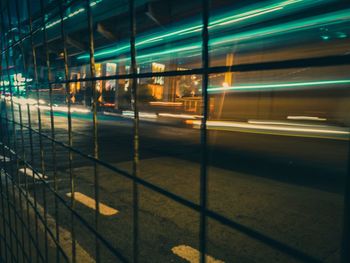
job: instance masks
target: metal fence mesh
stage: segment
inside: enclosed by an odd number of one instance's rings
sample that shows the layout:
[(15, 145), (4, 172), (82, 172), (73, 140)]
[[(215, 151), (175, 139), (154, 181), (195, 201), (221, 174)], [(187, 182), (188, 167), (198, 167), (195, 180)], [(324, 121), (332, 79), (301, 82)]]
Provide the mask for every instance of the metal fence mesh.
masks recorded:
[[(208, 208), (208, 135), (207, 122), (210, 113), (209, 78), (211, 74), (266, 71), (284, 69), (349, 65), (349, 54), (266, 62), (237, 64), (224, 66), (210, 65), (209, 38), (209, 22), (210, 0), (201, 0), (200, 15), (201, 60), (198, 68), (157, 72), (139, 72), (136, 40), (137, 22), (135, 0), (121, 1), (127, 7), (129, 62), (129, 71), (103, 76), (96, 73), (94, 33), (96, 29), (92, 9), (96, 3), (91, 0), (23, 1), (1, 1), (1, 81), (2, 85), (1, 114), (1, 187), (0, 232), (1, 262), (79, 262), (87, 259), (76, 240), (80, 236), (94, 244), (90, 255), (93, 262), (143, 262), (145, 255), (140, 254), (140, 230), (153, 226), (140, 224), (140, 187), (174, 202), (196, 213), (199, 219), (198, 239), (201, 262), (210, 262), (207, 258), (208, 220), (217, 222), (294, 259), (303, 262), (322, 262), (322, 260)], [(138, 89), (140, 79), (155, 78), (166, 78), (197, 75), (201, 78), (201, 86), (200, 153), (199, 200), (193, 201), (139, 176), (140, 148), (140, 107)], [(132, 122), (132, 169), (125, 169), (105, 160), (99, 153), (99, 117), (101, 91), (98, 87), (102, 81), (128, 81), (130, 89), (130, 106)], [(101, 229), (101, 186), (101, 170), (107, 171), (130, 182), (131, 213), (131, 254), (125, 253), (123, 246), (110, 240), (106, 231)], [(87, 43), (83, 43), (89, 55), (85, 76), (69, 77), (73, 67), (67, 45), (73, 41), (67, 31), (68, 15), (73, 6), (80, 6), (84, 19)], [(72, 86), (77, 84), (91, 87), (91, 113), (92, 125), (88, 130), (91, 139), (88, 152), (74, 142), (74, 126), (72, 105), (77, 97), (71, 92)], [(90, 182), (94, 211), (89, 219), (77, 209), (77, 197), (80, 187), (74, 171), (74, 162), (87, 162), (93, 168)], [(64, 101), (66, 135), (57, 132), (56, 100)], [(61, 43), (59, 60), (52, 58), (50, 29), (55, 22), (57, 37)], [(348, 231), (346, 227), (344, 233), (342, 261), (347, 263), (349, 250)], [(348, 226), (348, 197), (349, 187), (347, 182), (344, 222)], [(33, 77), (32, 82), (20, 83), (20, 74)], [(70, 188), (70, 195), (64, 196), (60, 190), (63, 185)], [(64, 88), (64, 94), (57, 95), (56, 89), (59, 85)], [(59, 68), (63, 74), (60, 78), (55, 75)], [(43, 99), (49, 102), (47, 106), (40, 106)], [(23, 95), (23, 89), (31, 95)]]

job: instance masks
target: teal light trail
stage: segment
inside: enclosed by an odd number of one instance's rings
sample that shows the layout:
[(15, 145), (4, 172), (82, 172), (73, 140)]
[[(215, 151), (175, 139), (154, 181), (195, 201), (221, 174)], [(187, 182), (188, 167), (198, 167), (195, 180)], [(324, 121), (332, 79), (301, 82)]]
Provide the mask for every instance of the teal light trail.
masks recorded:
[(302, 30), (310, 29), (318, 27), (328, 25), (326, 26), (333, 25), (348, 22), (350, 21), (350, 9), (345, 9), (347, 10), (343, 10), (327, 14), (299, 20), (283, 24), (245, 32), (223, 37), (214, 38), (210, 43), (211, 46), (226, 44), (234, 42), (254, 39), (258, 38), (275, 36), (279, 34), (286, 33), (290, 33)]
[[(286, 1), (273, 1), (261, 3), (220, 15), (213, 16), (209, 24), (210, 33), (214, 33), (233, 24), (236, 26), (241, 23), (246, 25), (248, 23), (254, 23), (262, 21), (268, 17), (269, 19), (289, 14), (296, 11), (334, 1), (335, 0), (288, 0)], [(200, 21), (192, 23), (165, 31), (161, 31), (151, 34), (147, 34), (140, 36), (136, 39), (136, 46), (138, 49), (150, 47), (155, 43), (165, 43), (174, 40), (183, 40), (184, 36), (189, 37), (195, 36), (201, 31), (202, 25)], [(118, 48), (105, 48), (95, 52), (95, 58), (99, 59), (122, 54), (129, 50), (129, 42), (120, 42)], [(78, 59), (89, 59), (89, 54), (78, 56)]]
[[(215, 51), (222, 47), (236, 42), (243, 41), (254, 40), (262, 38), (275, 36), (287, 33), (294, 33), (299, 31), (312, 29), (327, 25), (332, 25), (342, 23), (350, 22), (350, 9), (335, 12), (306, 19), (299, 20), (275, 26), (272, 26), (260, 29), (252, 30), (223, 37), (218, 37), (211, 39), (210, 44), (211, 51)], [(181, 52), (181, 57), (189, 57), (195, 53), (200, 55), (201, 45), (201, 41), (195, 43), (179, 45), (175, 47), (159, 51), (150, 50), (144, 51), (140, 51), (137, 56), (138, 62), (141, 63), (146, 59), (156, 57), (158, 60), (170, 55), (173, 56)], [(97, 57), (108, 55), (112, 55), (123, 54), (128, 49), (128, 45), (117, 49), (101, 51)], [(114, 60), (114, 62), (120, 62), (129, 60), (129, 57)]]
[(242, 85), (238, 85), (227, 87), (212, 87), (208, 88), (208, 92), (213, 93), (221, 92), (226, 91), (243, 91), (252, 90), (252, 91), (268, 89), (279, 89), (307, 87), (334, 85), (349, 85), (350, 83), (350, 79), (345, 79), (341, 80), (330, 80), (320, 81), (302, 82), (286, 83), (266, 84), (262, 84)]
[[(142, 55), (137, 55), (136, 58), (139, 59), (144, 59), (154, 57), (160, 58), (158, 57), (162, 56), (172, 54), (179, 52), (190, 51), (197, 50), (201, 48), (201, 45), (199, 44), (195, 45), (190, 45), (182, 47), (175, 48), (157, 52), (154, 52)], [(131, 58), (124, 58), (122, 59), (118, 59), (117, 62), (126, 61), (130, 59)], [(183, 54), (182, 52), (181, 54)]]
[[(74, 11), (69, 13), (67, 16), (63, 17), (63, 20), (66, 20), (75, 16), (79, 14), (84, 12), (85, 10), (85, 8), (79, 8)], [(46, 25), (46, 29), (53, 27), (61, 22), (61, 21), (62, 20), (58, 19), (52, 22)], [(102, 2), (102, 0), (98, 0), (90, 2), (90, 6), (93, 7)]]

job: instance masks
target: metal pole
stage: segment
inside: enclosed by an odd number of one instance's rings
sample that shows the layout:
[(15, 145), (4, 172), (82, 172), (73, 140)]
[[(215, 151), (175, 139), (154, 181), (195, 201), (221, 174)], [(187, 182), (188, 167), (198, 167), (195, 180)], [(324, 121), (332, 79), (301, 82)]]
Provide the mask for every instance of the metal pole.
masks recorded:
[[(27, 0), (27, 4), (29, 21), (30, 41), (32, 51), (33, 63), (34, 73), (34, 77), (36, 89), (36, 94), (37, 104), (39, 105), (40, 96), (39, 93), (39, 87), (38, 78), (37, 63), (36, 50), (34, 45), (33, 34), (33, 25), (32, 18), (31, 1)], [(42, 133), (41, 116), (41, 112), (40, 107), (37, 107), (38, 122), (39, 136), (40, 160), (41, 170), (41, 174), (45, 174), (44, 152), (43, 147), (42, 139), (41, 135)], [(34, 171), (33, 170), (32, 178), (33, 188), (34, 210), (36, 211), (35, 216), (35, 239), (37, 244), (39, 244), (38, 230), (37, 201), (36, 181), (35, 179), (36, 175)], [(38, 251), (37, 253), (37, 262), (39, 262)]]
[(208, 43), (209, 35), (208, 31), (209, 9), (209, 0), (202, 0), (202, 6), (203, 10), (202, 19), (202, 65), (203, 69), (202, 80), (202, 88), (203, 110), (203, 116), (201, 124), (201, 150), (202, 154), (201, 158), (200, 191), (200, 205), (201, 209), (200, 214), (200, 232), (199, 230), (200, 240), (199, 238), (201, 256), (200, 259), (201, 263), (206, 263), (207, 237), (207, 219), (206, 215), (207, 203), (207, 164), (208, 160), (207, 153), (207, 130), (208, 108), (208, 90), (207, 92), (208, 84), (208, 72), (209, 64)]
[[(89, 56), (90, 74), (92, 79), (94, 79), (96, 75), (95, 69), (94, 48), (94, 40), (93, 21), (90, 3), (90, 0), (87, 0), (86, 3), (88, 24), (89, 46), (89, 52), (90, 58)], [(96, 82), (95, 80), (92, 81), (93, 103), (92, 107), (93, 113), (93, 132), (94, 156), (97, 160), (99, 158), (98, 135), (98, 125), (97, 112), (99, 93), (96, 86)], [(99, 205), (100, 201), (99, 192), (99, 185), (98, 166), (96, 162), (94, 162), (94, 181), (95, 203), (95, 228), (98, 232), (99, 226), (100, 209)], [(96, 244), (96, 262), (100, 263), (100, 246), (99, 241), (96, 236), (95, 242)]]
[(342, 243), (341, 263), (346, 263), (350, 262), (350, 139), (349, 137), (348, 146), (348, 154), (347, 171), (345, 181), (344, 203), (344, 211), (343, 224)]
[[(137, 77), (133, 77), (131, 80), (131, 105), (134, 112), (133, 141), (133, 165), (132, 174), (134, 178), (138, 178), (139, 152), (139, 113), (138, 109), (137, 86)], [(136, 263), (138, 262), (139, 252), (139, 219), (138, 210), (139, 204), (138, 183), (133, 179), (133, 262)], [(129, 0), (130, 38), (131, 69), (131, 74), (137, 74), (136, 51), (135, 43), (136, 33), (135, 0)]]

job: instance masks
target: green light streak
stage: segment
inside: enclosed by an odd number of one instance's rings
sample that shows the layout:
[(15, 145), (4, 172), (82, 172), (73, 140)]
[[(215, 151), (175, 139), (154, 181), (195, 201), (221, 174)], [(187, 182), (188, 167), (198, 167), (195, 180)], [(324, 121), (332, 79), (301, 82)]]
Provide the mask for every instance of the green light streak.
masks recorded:
[[(209, 25), (213, 27), (213, 26), (218, 25), (225, 25), (238, 22), (249, 18), (261, 15), (267, 13), (283, 9), (289, 5), (291, 5), (295, 4), (299, 2), (303, 2), (303, 5), (297, 5), (297, 7), (301, 7), (304, 8), (311, 3), (314, 5), (317, 2), (323, 2), (324, 4), (324, 1), (312, 1), (296, 0), (293, 0), (289, 1), (284, 1), (277, 3), (273, 2), (268, 5), (255, 5), (256, 10), (242, 11), (244, 12), (241, 11), (234, 15), (228, 16), (227, 15), (220, 19), (213, 19), (213, 20)], [(251, 6), (250, 9), (252, 8)]]
[[(170, 49), (163, 51), (155, 52), (143, 55), (137, 55), (136, 58), (138, 59), (142, 59), (149, 58), (154, 56), (158, 56), (156, 57), (167, 55), (177, 53), (175, 52), (191, 51), (202, 48), (200, 44), (196, 45), (190, 45), (185, 47)], [(129, 58), (125, 58), (123, 59), (116, 60), (119, 62), (120, 61), (125, 61), (131, 59)]]
[(312, 18), (304, 19), (266, 28), (255, 30), (245, 32), (225, 37), (217, 38), (213, 39), (210, 43), (211, 46), (221, 45), (244, 40), (255, 39), (261, 37), (269, 37), (277, 35), (286, 32), (290, 33), (301, 30), (309, 29), (326, 25), (337, 24), (341, 23), (348, 22), (350, 18), (350, 9), (339, 11), (324, 15), (317, 16)]
[[(234, 14), (230, 13), (225, 13), (224, 15), (214, 16), (212, 20), (209, 24), (209, 28), (211, 31), (224, 28), (234, 23), (235, 24), (249, 20), (256, 22), (263, 20), (267, 15), (269, 18), (285, 15), (303, 8), (314, 6), (335, 0), (289, 0), (287, 1), (270, 1), (268, 5), (266, 2), (263, 4), (257, 4), (234, 11)], [(144, 48), (148, 47), (156, 42), (165, 42), (174, 39), (178, 39), (182, 40), (184, 35), (190, 36), (202, 30), (202, 25), (200, 21), (180, 27), (170, 30), (142, 36), (138, 37), (135, 44), (137, 48)], [(106, 48), (95, 52), (95, 58), (101, 58), (113, 55), (118, 56), (129, 49), (129, 42), (122, 42), (118, 44), (121, 46), (117, 48)], [(77, 57), (80, 60), (89, 58), (89, 54), (85, 54)], [(282, 10), (283, 8), (283, 12), (279, 12)]]
[(350, 84), (350, 79), (346, 79), (342, 80), (336, 80), (322, 81), (302, 82), (288, 83), (266, 84), (241, 85), (232, 86), (228, 87), (212, 87), (208, 88), (208, 92), (213, 93), (225, 91), (239, 91), (269, 89), (277, 89), (290, 88), (307, 87), (316, 86), (335, 85), (339, 85)]
[[(296, 32), (297, 31), (315, 28), (325, 25), (341, 23), (349, 21), (350, 15), (350, 8), (349, 10), (345, 10), (312, 18), (291, 22), (284, 24), (261, 29), (248, 31), (223, 37), (213, 38), (209, 44), (212, 51), (214, 51), (221, 47), (226, 47), (224, 46), (236, 42), (275, 36), (279, 34)], [(141, 60), (153, 57), (160, 59), (166, 55), (173, 54), (175, 55), (181, 51), (181, 56), (191, 57), (195, 51), (201, 51), (201, 43), (199, 40), (197, 43), (184, 45), (173, 48), (155, 52), (151, 50), (147, 51), (149, 53), (143, 54), (139, 54), (137, 58), (141, 64)], [(107, 50), (99, 55), (109, 55), (114, 54), (115, 50)], [(122, 54), (124, 50), (128, 49), (129, 46), (124, 46), (116, 50)], [(129, 58), (116, 59), (115, 62), (127, 61)], [(191, 54), (184, 54), (187, 52), (192, 52)]]
[(341, 32), (337, 32), (336, 35), (338, 38), (346, 38), (347, 36), (345, 33)]
[(235, 19), (225, 22), (219, 24), (220, 26), (225, 25), (231, 24), (234, 23), (251, 18), (265, 14), (277, 11), (283, 9), (283, 7), (275, 7), (277, 8), (270, 9), (263, 11), (251, 14), (252, 15), (247, 15), (247, 16)]
[[(66, 20), (79, 14), (84, 12), (85, 10), (85, 8), (80, 8), (70, 13), (67, 16), (63, 17), (63, 20)], [(46, 25), (46, 29), (48, 29), (60, 23), (62, 21), (59, 19), (56, 20)], [(97, 0), (90, 3), (90, 5), (91, 7), (95, 6), (103, 1), (101, 0)]]
[[(121, 47), (116, 49), (109, 49), (103, 50), (99, 52), (95, 53), (94, 57), (96, 58), (98, 57), (102, 57), (106, 55), (115, 54), (120, 54), (124, 53), (121, 51), (127, 51), (129, 49), (129, 45), (125, 45)], [(78, 59), (88, 59), (89, 57), (89, 55), (81, 55), (83, 56), (79, 56)]]

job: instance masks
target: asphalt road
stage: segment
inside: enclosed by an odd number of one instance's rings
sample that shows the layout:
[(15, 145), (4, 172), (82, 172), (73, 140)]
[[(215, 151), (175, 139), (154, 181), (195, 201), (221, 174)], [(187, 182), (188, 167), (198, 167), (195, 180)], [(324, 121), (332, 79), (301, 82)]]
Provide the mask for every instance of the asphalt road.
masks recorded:
[[(208, 170), (208, 200), (209, 208), (235, 221), (327, 262), (337, 262), (339, 254), (342, 219), (343, 189), (347, 158), (347, 141), (226, 131), (211, 131), (209, 135), (210, 140)], [(151, 122), (140, 122), (140, 177), (148, 181), (195, 203), (199, 203), (200, 145), (200, 130)], [(194, 262), (196, 252), (188, 248), (198, 249), (199, 214), (140, 185), (139, 192), (140, 262)], [(133, 217), (132, 182), (121, 175), (99, 166), (99, 189), (101, 202), (117, 210), (117, 214), (110, 216), (101, 215), (99, 228), (104, 237), (131, 261), (132, 255), (132, 237)], [(213, 220), (208, 220), (208, 254), (214, 262), (299, 262), (271, 248)], [(98, 130), (100, 159), (114, 166), (130, 172), (132, 168), (132, 120), (120, 117), (106, 118), (101, 117)], [(72, 160), (76, 191), (93, 198), (94, 192), (93, 163), (75, 153)], [(92, 123), (88, 116), (78, 114), (73, 117), (73, 146), (88, 154), (93, 152)], [(69, 201), (70, 181), (68, 170), (68, 151), (56, 145), (56, 162), (59, 180), (58, 191), (65, 200)], [(86, 228), (75, 221), (77, 243), (94, 258), (95, 252), (94, 239)], [(56, 114), (55, 119), (55, 138), (60, 141), (68, 143), (66, 118), (65, 114)], [(48, 181), (52, 186), (52, 146), (50, 141), (43, 139), (44, 153)], [(95, 211), (78, 201), (75, 208), (87, 221), (93, 224)], [(69, 212), (60, 204), (58, 223), (67, 230), (71, 232)], [(39, 137), (33, 133), (35, 167), (39, 168)], [(101, 245), (101, 262), (119, 262)], [(50, 135), (49, 115), (45, 111), (42, 115), (43, 131)], [(53, 196), (46, 192), (49, 215), (54, 216), (55, 208)], [(26, 157), (30, 154), (29, 132), (24, 130)], [(40, 183), (35, 186), (41, 205), (43, 200)], [(19, 147), (21, 130), (17, 127), (17, 142)], [(32, 111), (32, 120), (37, 119)]]

